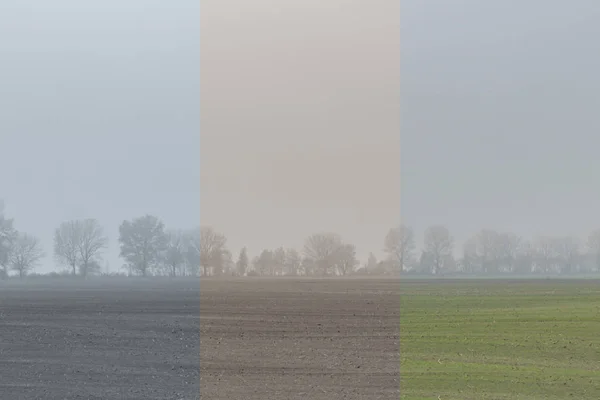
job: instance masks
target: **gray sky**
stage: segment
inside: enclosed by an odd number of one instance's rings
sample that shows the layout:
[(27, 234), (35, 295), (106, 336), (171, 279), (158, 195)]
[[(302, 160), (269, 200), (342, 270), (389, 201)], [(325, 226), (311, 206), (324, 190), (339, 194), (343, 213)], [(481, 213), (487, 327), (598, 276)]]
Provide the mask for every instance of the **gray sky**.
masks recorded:
[(600, 159), (598, 151), (600, 144), (598, 109), (600, 101), (600, 59), (596, 43), (600, 30), (597, 23), (600, 13), (600, 3), (592, 0), (531, 2), (519, 1), (438, 0), (418, 1), (402, 1), (401, 26), (401, 45), (402, 219), (417, 229), (420, 241), (424, 229), (432, 223), (446, 224), (460, 242), (483, 227), (509, 230), (527, 236), (542, 234), (573, 234), (585, 237), (591, 229), (600, 227), (598, 216)]
[(397, 0), (362, 1), (334, 0), (320, 1), (230, 0), (203, 2), (201, 17), (201, 104), (201, 209), (202, 223), (213, 226), (228, 236), (231, 249), (236, 253), (245, 244), (253, 257), (262, 249), (289, 246), (301, 248), (307, 235), (322, 231), (339, 232), (344, 239), (357, 245), (359, 256), (364, 259), (370, 250), (380, 255), (385, 235), (400, 219), (399, 122), (399, 8)]
[(169, 2), (154, 0), (128, 0), (80, 1), (74, 0), (36, 1), (3, 0), (0, 9), (0, 69), (0, 137), (2, 182), (0, 195), (5, 201), (7, 214), (14, 218), (18, 229), (41, 237), (48, 256), (41, 271), (53, 268), (52, 249), (52, 232), (63, 220), (90, 217), (99, 219), (111, 239), (109, 258), (113, 271), (121, 265), (118, 255), (118, 226), (124, 220), (150, 213), (157, 215), (171, 228), (193, 228), (199, 224), (199, 29), (198, 0), (180, 0)]

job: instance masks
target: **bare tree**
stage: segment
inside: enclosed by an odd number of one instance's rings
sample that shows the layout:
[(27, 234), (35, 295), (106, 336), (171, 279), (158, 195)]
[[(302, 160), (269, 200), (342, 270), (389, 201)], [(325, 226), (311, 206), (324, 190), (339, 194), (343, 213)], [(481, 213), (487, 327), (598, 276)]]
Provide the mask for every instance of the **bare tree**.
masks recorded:
[(54, 240), (54, 255), (57, 261), (62, 264), (70, 267), (73, 275), (75, 275), (78, 269), (81, 276), (85, 277), (91, 273), (98, 272), (103, 250), (107, 248), (108, 238), (103, 234), (103, 230), (97, 220), (93, 219), (85, 219), (83, 220), (75, 220), (63, 222), (55, 231)]
[(479, 256), (477, 250), (477, 238), (473, 237), (465, 242), (463, 246), (463, 254), (460, 267), (462, 272), (469, 273), (474, 273), (480, 271), (480, 261)]
[(227, 238), (222, 234), (217, 232), (211, 227), (201, 227), (200, 236), (200, 246), (199, 250), (200, 256), (200, 265), (205, 276), (209, 274), (210, 267), (214, 269), (217, 274), (222, 268), (223, 256), (226, 250)]
[(528, 274), (532, 272), (532, 268), (535, 260), (536, 254), (535, 249), (533, 245), (530, 241), (526, 241), (521, 239), (518, 244), (516, 250), (514, 268), (514, 272), (521, 274)]
[(574, 272), (580, 261), (580, 246), (579, 242), (575, 237), (569, 236), (555, 238), (553, 242), (555, 249), (555, 251), (559, 265), (560, 272), (567, 274)]
[(372, 273), (376, 270), (378, 263), (378, 261), (375, 255), (371, 252), (370, 251), (367, 262), (365, 265), (365, 271), (367, 274)]
[(18, 273), (20, 278), (22, 278), (36, 266), (40, 259), (44, 257), (45, 255), (38, 239), (32, 236), (25, 234), (19, 234), (13, 245), (11, 253), (10, 262), (11, 268)]
[(590, 233), (587, 240), (586, 246), (593, 258), (593, 262), (595, 271), (600, 271), (600, 228)]
[(286, 261), (286, 253), (284, 247), (279, 247), (273, 251), (273, 269), (271, 272), (272, 275), (283, 275), (284, 273)]
[(72, 274), (76, 275), (80, 259), (79, 244), (81, 239), (80, 236), (81, 233), (77, 221), (74, 220), (61, 223), (59, 227), (55, 230), (54, 239), (54, 255), (56, 260), (61, 264), (70, 267)]
[(398, 270), (405, 270), (410, 268), (414, 261), (414, 252), (416, 248), (414, 230), (410, 227), (402, 224), (396, 228), (392, 228), (387, 234), (384, 241), (384, 250), (388, 255), (389, 259)]
[(313, 275), (314, 274), (316, 270), (316, 266), (314, 260), (311, 259), (307, 257), (302, 257), (300, 271), (301, 269), (301, 274), (305, 276)]
[(358, 264), (358, 261), (356, 257), (356, 249), (354, 245), (350, 244), (342, 244), (338, 249), (335, 260), (335, 264), (336, 268), (340, 275), (344, 276), (349, 274), (353, 272)]
[(175, 231), (167, 233), (167, 243), (166, 250), (164, 254), (164, 262), (169, 276), (174, 277), (182, 273), (182, 267), (185, 263), (185, 253), (186, 249), (185, 244), (185, 237), (181, 231)]
[(285, 265), (286, 273), (292, 276), (296, 276), (299, 275), (302, 265), (302, 259), (299, 252), (295, 249), (291, 248), (287, 248), (285, 254)]
[(146, 215), (129, 221), (123, 221), (119, 228), (120, 255), (142, 276), (146, 276), (148, 272), (159, 266), (162, 260), (162, 255), (166, 249), (167, 245), (167, 237), (164, 232), (164, 224), (157, 217), (150, 215)]
[(18, 237), (18, 233), (14, 226), (14, 221), (5, 217), (4, 210), (4, 205), (3, 201), (0, 201), (0, 266), (2, 269), (2, 277), (4, 278), (8, 277), (8, 270), (10, 262), (10, 253), (15, 241)]
[(273, 270), (274, 270), (273, 266), (274, 262), (273, 251), (266, 249), (264, 249), (259, 256), (255, 257), (253, 261), (253, 267), (256, 273), (262, 276), (271, 275)]
[(79, 235), (78, 248), (80, 264), (79, 268), (81, 276), (85, 277), (92, 273), (97, 273), (100, 269), (100, 261), (102, 257), (102, 252), (107, 248), (108, 238), (104, 235), (102, 227), (96, 219), (85, 219), (84, 220), (76, 221), (76, 226), (78, 227)]
[(554, 238), (546, 236), (540, 236), (534, 241), (535, 255), (535, 265), (538, 272), (548, 273), (556, 270), (558, 256), (556, 243)]
[(571, 273), (578, 267), (581, 260), (580, 253), (580, 246), (579, 242), (576, 238), (568, 236), (564, 237), (555, 237), (543, 236), (537, 238), (535, 242), (535, 259), (536, 269), (541, 272), (546, 273), (556, 272), (563, 273)]
[(498, 252), (497, 252), (501, 266), (506, 272), (515, 272), (517, 259), (519, 254), (520, 248), (523, 242), (522, 238), (513, 233), (501, 233), (498, 238), (499, 241), (498, 246)]
[(245, 275), (248, 269), (249, 263), (246, 246), (245, 248), (242, 248), (239, 255), (238, 260), (236, 263), (236, 267), (238, 275), (243, 276)]
[(485, 274), (492, 272), (498, 272), (500, 261), (500, 235), (497, 231), (488, 229), (483, 229), (475, 236), (476, 250), (477, 258), (481, 267), (481, 271)]
[(195, 229), (184, 234), (185, 250), (184, 252), (186, 269), (188, 274), (192, 276), (198, 276), (200, 272), (201, 256), (200, 258), (201, 238), (201, 228), (199, 227)]
[(318, 233), (307, 238), (303, 249), (305, 257), (312, 262), (321, 273), (322, 275), (326, 275), (330, 274), (335, 266), (336, 257), (340, 247), (343, 245), (339, 235), (332, 233)]
[(519, 245), (521, 239), (513, 233), (505, 233), (487, 229), (483, 229), (465, 243), (463, 260), (463, 264), (470, 262), (471, 271), (478, 270), (484, 273), (513, 272), (515, 268), (515, 264)]
[(218, 275), (221, 275), (225, 274), (230, 275), (234, 274), (235, 264), (232, 253), (226, 248), (221, 254), (220, 258), (215, 262), (215, 266), (216, 266), (215, 270)]
[(439, 225), (429, 227), (425, 232), (424, 239), (424, 253), (421, 259), (428, 262), (431, 273), (438, 274), (448, 263), (452, 257), (453, 249), (453, 239), (446, 227)]

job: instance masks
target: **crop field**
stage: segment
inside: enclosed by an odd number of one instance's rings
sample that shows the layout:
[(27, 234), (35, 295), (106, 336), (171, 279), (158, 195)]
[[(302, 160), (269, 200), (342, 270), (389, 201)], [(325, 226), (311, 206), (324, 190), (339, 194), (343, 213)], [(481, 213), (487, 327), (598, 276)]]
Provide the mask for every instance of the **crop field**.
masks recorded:
[(16, 283), (0, 282), (0, 399), (21, 400), (121, 399), (126, 400), (194, 400), (199, 398), (199, 285), (197, 280), (182, 281), (129, 279), (105, 281), (100, 280)]
[(346, 399), (383, 400), (399, 398), (399, 318), (400, 308), (398, 279), (270, 279), (254, 278), (227, 281), (207, 279), (201, 282), (200, 304), (201, 328), (201, 363), (200, 386), (202, 400), (325, 400)]
[(477, 400), (484, 399), (600, 399), (600, 281), (586, 280), (526, 280), (518, 281), (403, 281), (401, 285), (401, 399)]

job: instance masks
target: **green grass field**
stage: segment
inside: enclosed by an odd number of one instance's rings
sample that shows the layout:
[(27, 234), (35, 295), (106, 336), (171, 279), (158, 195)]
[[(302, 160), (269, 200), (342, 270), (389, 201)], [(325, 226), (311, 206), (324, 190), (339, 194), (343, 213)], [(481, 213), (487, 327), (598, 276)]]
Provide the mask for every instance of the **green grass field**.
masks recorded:
[(436, 282), (404, 281), (401, 285), (401, 399), (465, 400), (470, 399), (600, 399), (600, 281), (587, 281), (527, 280), (519, 282), (473, 280)]

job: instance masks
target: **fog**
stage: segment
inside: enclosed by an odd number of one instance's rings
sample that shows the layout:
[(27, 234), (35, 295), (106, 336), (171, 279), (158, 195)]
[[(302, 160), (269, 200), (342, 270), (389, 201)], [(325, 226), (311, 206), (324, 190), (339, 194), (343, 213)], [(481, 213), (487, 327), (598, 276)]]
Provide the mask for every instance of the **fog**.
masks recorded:
[(205, 1), (201, 14), (202, 90), (201, 111), (201, 208), (202, 224), (212, 226), (227, 236), (229, 246), (235, 254), (245, 245), (252, 257), (265, 248), (272, 249), (280, 246), (301, 248), (308, 235), (322, 231), (338, 233), (347, 241), (356, 245), (358, 259), (365, 260), (370, 251), (382, 257), (383, 241), (389, 229), (397, 225), (400, 217), (399, 126), (399, 34), (397, 1), (363, 2), (334, 0), (324, 3), (316, 0), (284, 2), (272, 0), (251, 1)]
[(530, 238), (540, 235), (579, 236), (585, 242), (589, 233), (600, 226), (596, 217), (600, 194), (596, 180), (600, 162), (595, 150), (600, 140), (596, 133), (600, 124), (596, 110), (600, 80), (597, 73), (600, 57), (592, 49), (600, 29), (595, 22), (600, 12), (600, 5), (592, 1), (546, 1), (542, 6), (530, 2), (438, 1), (403, 1), (401, 17), (401, 50), (402, 215), (403, 221), (414, 228), (419, 240), (427, 226), (438, 224), (446, 225), (455, 239), (457, 254), (462, 252), (462, 243), (483, 228), (512, 232)]
[[(3, 3), (0, 33), (12, 39), (4, 43), (2, 85), (3, 155), (0, 162), (5, 177), (1, 195), (6, 216), (15, 220), (15, 228), (38, 238), (46, 255), (35, 269), (39, 272), (64, 269), (53, 258), (53, 232), (63, 221), (96, 218), (110, 240), (104, 260), (114, 272), (125, 262), (119, 257), (118, 228), (123, 221), (149, 214), (159, 217), (168, 229), (192, 229), (198, 225), (202, 211), (202, 225), (213, 226), (227, 236), (229, 249), (235, 254), (245, 245), (253, 257), (263, 249), (281, 246), (300, 248), (307, 237), (316, 232), (335, 232), (356, 246), (358, 258), (365, 260), (370, 251), (382, 257), (384, 236), (399, 220), (399, 44), (396, 1), (385, 1), (378, 8), (355, 2), (333, 1), (325, 7), (319, 2), (207, 2), (198, 21), (199, 2), (184, 1), (171, 4), (155, 1), (85, 3), (62, 0), (49, 5), (41, 1)], [(200, 28), (203, 66), (200, 70)]]
[(172, 2), (140, 0), (85, 2), (72, 0), (44, 1), (27, 1), (6, 0), (2, 2), (0, 17), (1, 52), (0, 97), (2, 186), (0, 196), (5, 202), (6, 216), (14, 218), (16, 229), (38, 237), (47, 255), (36, 270), (41, 272), (58, 269), (52, 257), (53, 232), (61, 222), (72, 219), (96, 218), (110, 239), (106, 258), (114, 272), (125, 262), (118, 258), (118, 228), (122, 221), (150, 213), (160, 217), (170, 229), (188, 229), (197, 227), (200, 218), (199, 155), (199, 2), (187, 0)]

